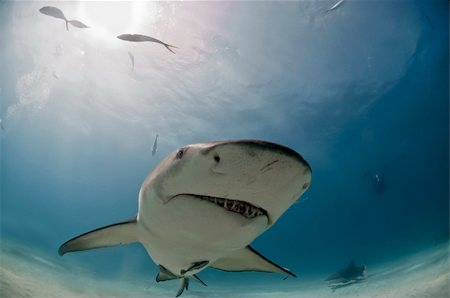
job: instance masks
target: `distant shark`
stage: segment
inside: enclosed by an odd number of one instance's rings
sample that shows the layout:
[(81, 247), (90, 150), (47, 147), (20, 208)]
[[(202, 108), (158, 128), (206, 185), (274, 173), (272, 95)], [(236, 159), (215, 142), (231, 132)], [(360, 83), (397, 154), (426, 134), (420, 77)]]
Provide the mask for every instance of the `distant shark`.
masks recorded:
[(64, 20), (66, 24), (66, 30), (69, 31), (69, 29), (68, 25), (70, 24), (75, 27), (80, 28), (89, 28), (88, 26), (81, 22), (76, 20), (67, 20), (67, 19), (64, 14), (61, 10), (55, 7), (50, 6), (46, 6), (39, 9), (40, 13), (56, 18)]
[(325, 280), (328, 284), (328, 285), (333, 291), (339, 288), (351, 285), (351, 284), (363, 281), (367, 278), (367, 267), (368, 266), (364, 265), (360, 267), (355, 265), (354, 261), (351, 261), (349, 265), (345, 268), (335, 273), (330, 276)]
[(308, 188), (311, 182), (311, 169), (305, 160), (295, 151), (281, 145), (259, 140), (235, 140), (194, 144), (185, 146), (168, 155), (148, 176), (142, 184), (139, 194), (139, 208), (137, 216), (127, 221), (114, 224), (85, 233), (68, 241), (60, 246), (59, 254), (138, 242), (142, 243), (151, 258), (161, 269), (156, 278), (157, 282), (175, 279), (180, 279), (181, 285), (176, 295), (180, 296), (189, 285), (189, 278), (204, 284), (196, 274), (209, 267), (227, 271), (250, 271), (273, 272), (294, 276), (292, 272), (267, 259), (249, 246), (253, 240), (272, 226), (280, 217)]
[(158, 43), (166, 47), (167, 49), (168, 50), (174, 54), (176, 53), (170, 48), (178, 48), (175, 46), (171, 45), (149, 36), (138, 34), (122, 34), (118, 36), (117, 37), (117, 38), (123, 40), (133, 42), (153, 42)]

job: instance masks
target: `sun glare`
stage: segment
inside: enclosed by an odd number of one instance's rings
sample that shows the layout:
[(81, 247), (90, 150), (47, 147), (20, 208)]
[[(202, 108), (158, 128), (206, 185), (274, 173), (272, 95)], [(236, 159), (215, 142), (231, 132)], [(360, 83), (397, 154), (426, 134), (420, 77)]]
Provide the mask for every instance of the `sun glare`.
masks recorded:
[(142, 1), (127, 1), (123, 2), (113, 1), (80, 1), (78, 12), (79, 20), (85, 23), (89, 26), (92, 33), (98, 38), (100, 38), (105, 41), (114, 41), (117, 35), (125, 33), (136, 33), (141, 25), (144, 19), (146, 11), (146, 3)]

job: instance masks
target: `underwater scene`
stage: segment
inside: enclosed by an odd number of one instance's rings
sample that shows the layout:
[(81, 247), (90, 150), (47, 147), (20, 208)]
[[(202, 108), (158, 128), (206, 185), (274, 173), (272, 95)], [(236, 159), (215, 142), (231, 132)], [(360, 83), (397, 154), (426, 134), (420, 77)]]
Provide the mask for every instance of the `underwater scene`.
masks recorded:
[(0, 297), (291, 297), (450, 297), (449, 248), (449, 1), (420, 1), (311, 0), (305, 1), (128, 1), (0, 1), (0, 190)]

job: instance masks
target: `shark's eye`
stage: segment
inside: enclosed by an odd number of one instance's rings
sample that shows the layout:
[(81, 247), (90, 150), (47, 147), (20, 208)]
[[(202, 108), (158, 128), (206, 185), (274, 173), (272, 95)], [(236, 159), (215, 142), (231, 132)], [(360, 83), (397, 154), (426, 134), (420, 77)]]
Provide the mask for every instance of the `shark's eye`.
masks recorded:
[(177, 152), (176, 157), (176, 159), (181, 159), (183, 157), (184, 151), (185, 150), (181, 149)]
[(219, 155), (215, 155), (214, 158), (214, 159), (217, 163), (220, 162), (220, 158)]

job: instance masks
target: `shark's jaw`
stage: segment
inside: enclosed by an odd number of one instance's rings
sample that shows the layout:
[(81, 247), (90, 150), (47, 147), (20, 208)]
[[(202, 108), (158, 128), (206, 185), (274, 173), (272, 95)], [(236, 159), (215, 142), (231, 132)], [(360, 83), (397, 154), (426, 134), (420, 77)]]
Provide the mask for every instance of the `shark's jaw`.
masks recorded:
[(187, 194), (182, 194), (174, 196), (173, 198), (180, 196), (187, 196), (194, 197), (201, 200), (205, 201), (210, 202), (230, 212), (236, 213), (250, 220), (255, 218), (259, 216), (266, 216), (268, 219), (268, 215), (267, 211), (262, 208), (260, 208), (249, 203), (244, 201), (218, 197), (203, 195), (190, 194), (186, 193)]

